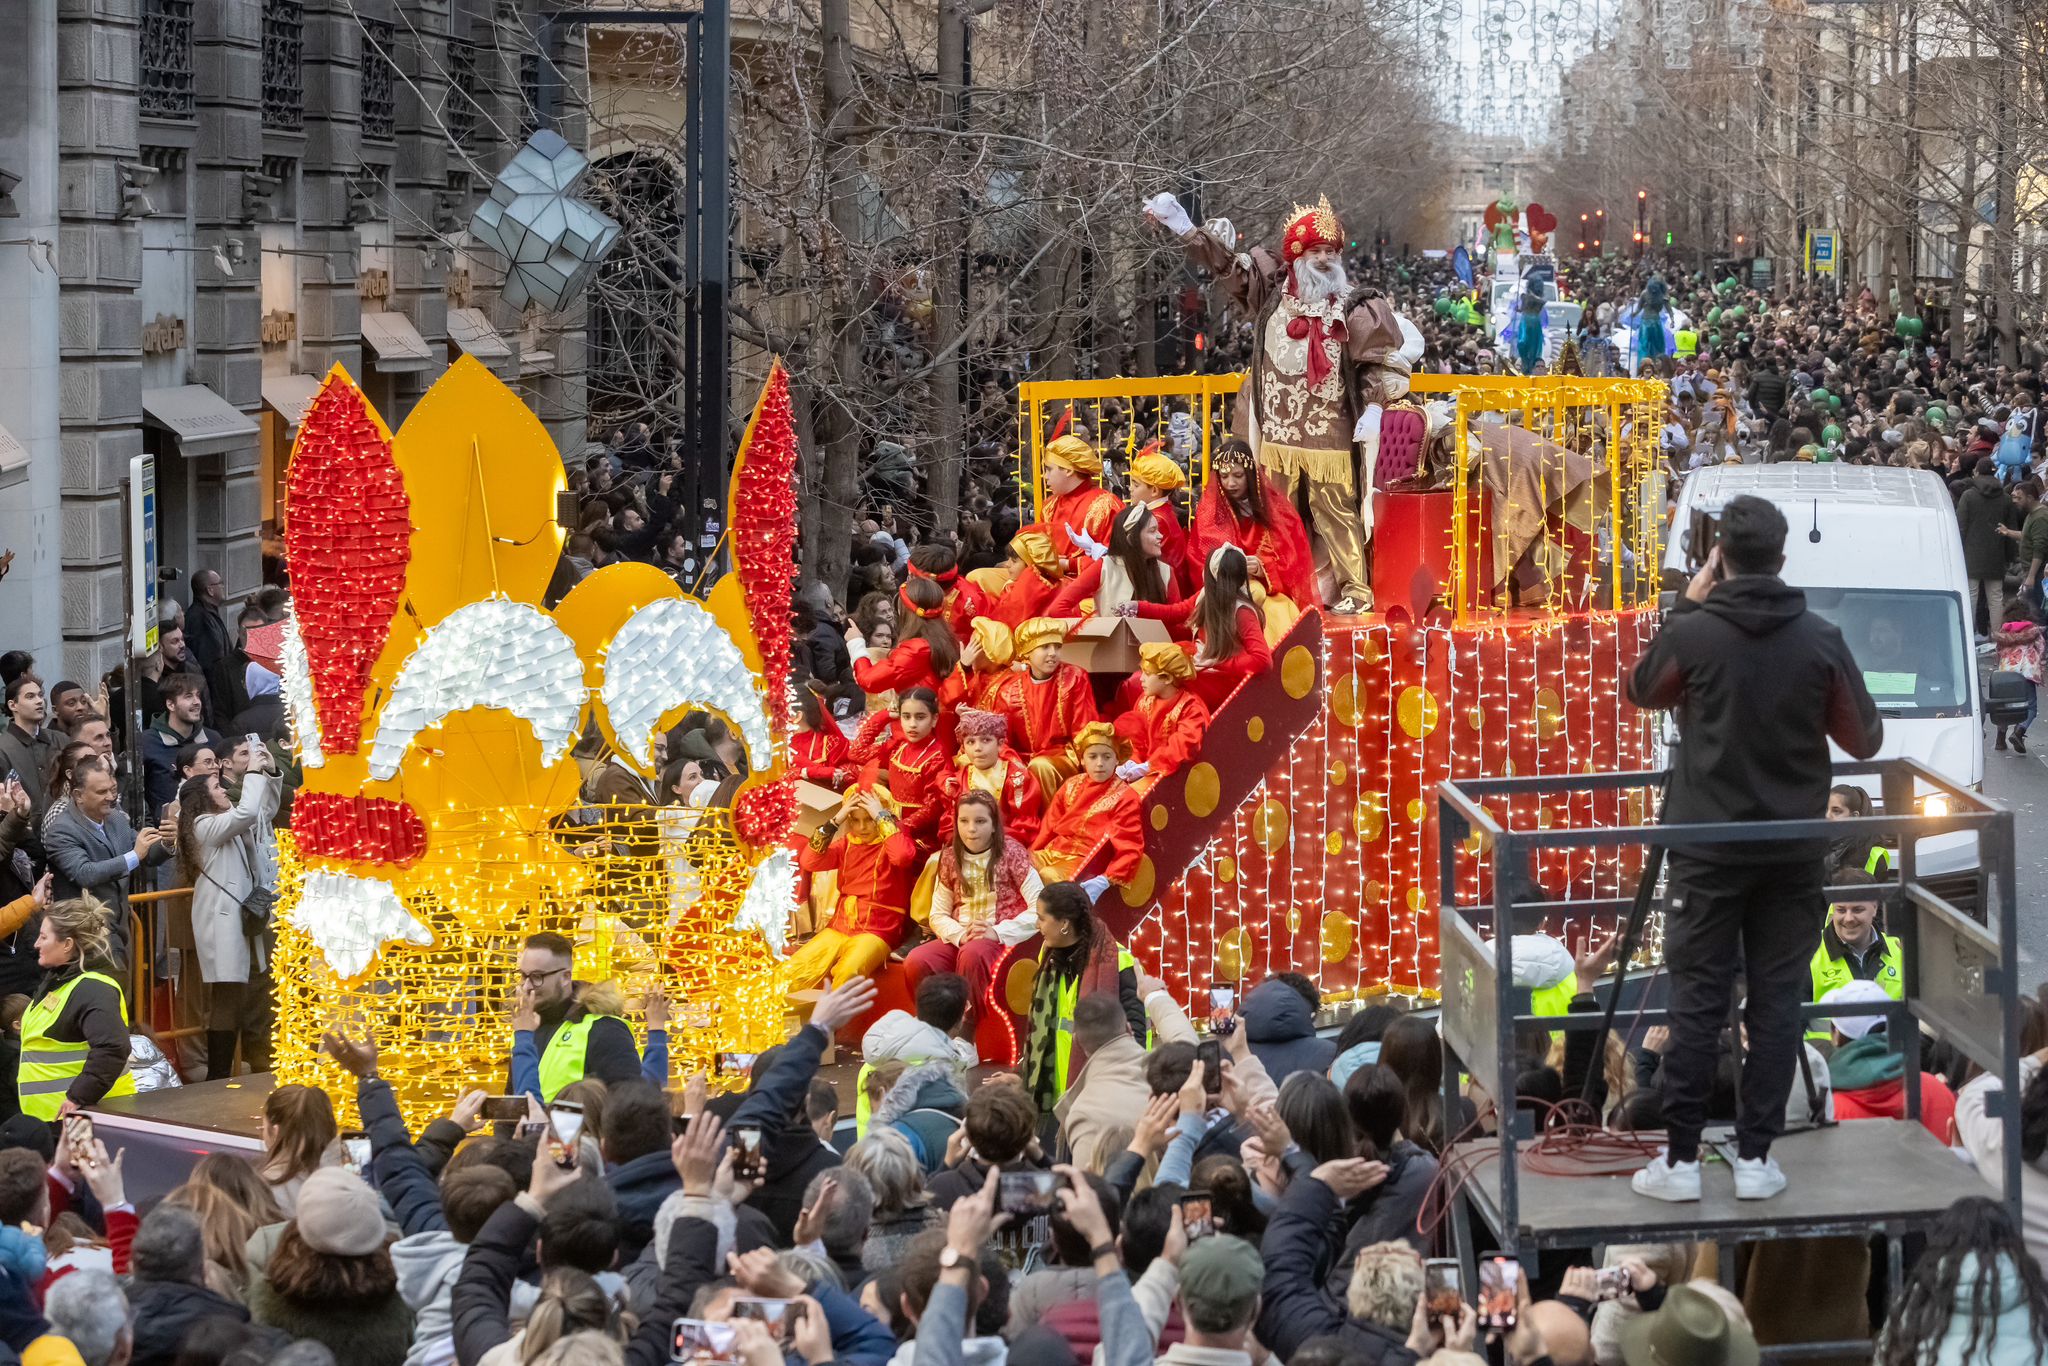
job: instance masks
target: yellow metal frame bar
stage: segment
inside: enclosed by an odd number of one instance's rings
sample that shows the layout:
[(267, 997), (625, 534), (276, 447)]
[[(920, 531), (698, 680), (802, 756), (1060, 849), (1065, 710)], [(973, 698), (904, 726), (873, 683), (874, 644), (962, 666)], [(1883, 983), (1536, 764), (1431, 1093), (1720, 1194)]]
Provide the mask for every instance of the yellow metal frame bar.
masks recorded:
[[(1153, 377), (1024, 382), (1019, 385), (1019, 429), (1017, 482), (1020, 499), (1020, 524), (1035, 522), (1037, 511), (1044, 504), (1043, 455), (1050, 412), (1078, 402), (1107, 399), (1131, 401), (1146, 399), (1197, 398), (1201, 400), (1199, 483), (1207, 478), (1213, 427), (1209, 411), (1213, 399), (1235, 397), (1247, 379), (1244, 372)], [(1028, 488), (1028, 505), (1024, 500)]]

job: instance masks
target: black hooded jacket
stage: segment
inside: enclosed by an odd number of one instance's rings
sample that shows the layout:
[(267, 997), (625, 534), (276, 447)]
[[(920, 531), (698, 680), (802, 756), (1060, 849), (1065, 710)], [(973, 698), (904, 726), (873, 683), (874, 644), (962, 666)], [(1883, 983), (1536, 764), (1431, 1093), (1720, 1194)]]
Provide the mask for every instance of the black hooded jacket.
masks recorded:
[[(1630, 701), (1647, 709), (1675, 708), (1680, 735), (1663, 822), (1669, 824), (1722, 821), (1820, 819), (1825, 812), (1831, 777), (1830, 737), (1855, 759), (1870, 758), (1882, 744), (1883, 723), (1843, 637), (1832, 624), (1807, 610), (1804, 594), (1773, 575), (1742, 575), (1717, 583), (1703, 604), (1682, 596), (1635, 667), (1627, 688)], [(1704, 862), (1728, 864), (1792, 863), (1824, 856), (1825, 841), (1702, 845), (1675, 851)]]

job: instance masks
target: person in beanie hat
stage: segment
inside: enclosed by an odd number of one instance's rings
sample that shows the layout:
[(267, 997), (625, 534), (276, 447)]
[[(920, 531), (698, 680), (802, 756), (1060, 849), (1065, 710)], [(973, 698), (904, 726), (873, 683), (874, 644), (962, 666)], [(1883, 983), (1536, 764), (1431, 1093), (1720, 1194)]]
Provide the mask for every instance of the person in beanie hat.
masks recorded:
[(1185, 1341), (1171, 1345), (1157, 1361), (1188, 1366), (1229, 1366), (1233, 1362), (1251, 1363), (1247, 1344), (1259, 1314), (1265, 1269), (1258, 1249), (1245, 1240), (1225, 1233), (1194, 1239), (1181, 1259), (1179, 1301), (1186, 1328)]
[(254, 1322), (323, 1343), (353, 1366), (402, 1366), (411, 1343), (415, 1315), (399, 1292), (397, 1275), (386, 1246), (390, 1236), (375, 1193), (354, 1173), (343, 1167), (322, 1167), (308, 1176), (298, 1192), (295, 1217), (286, 1224), (268, 1264), (252, 1278), (247, 1302)]
[(1688, 1284), (1672, 1287), (1658, 1311), (1641, 1315), (1623, 1329), (1621, 1343), (1625, 1366), (1757, 1366), (1760, 1356), (1758, 1345), (1747, 1327), (1735, 1324), (1711, 1296)]

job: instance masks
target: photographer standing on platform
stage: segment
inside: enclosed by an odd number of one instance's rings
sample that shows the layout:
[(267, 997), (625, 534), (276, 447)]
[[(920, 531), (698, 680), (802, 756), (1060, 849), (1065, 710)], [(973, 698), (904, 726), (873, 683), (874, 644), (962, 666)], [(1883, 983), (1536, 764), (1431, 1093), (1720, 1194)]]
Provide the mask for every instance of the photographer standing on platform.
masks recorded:
[[(1708, 822), (1822, 819), (1831, 781), (1830, 737), (1854, 758), (1870, 758), (1882, 742), (1882, 722), (1851, 654), (1836, 627), (1807, 610), (1803, 593), (1780, 580), (1788, 523), (1774, 504), (1745, 495), (1725, 505), (1713, 549), (1635, 668), (1627, 689), (1631, 702), (1648, 709), (1676, 708), (1680, 735), (1662, 821), (1666, 825)], [(1700, 1199), (1699, 1143), (1738, 961), (1746, 978), (1747, 1059), (1741, 1074), (1735, 1182), (1739, 1199), (1768, 1199), (1786, 1183), (1768, 1148), (1780, 1132), (1801, 1038), (1800, 1006), (1808, 997), (1808, 969), (1826, 917), (1823, 841), (1716, 843), (1671, 849), (1664, 954), (1671, 977), (1670, 1036), (1664, 1103), (1670, 1146), (1633, 1178), (1636, 1192), (1671, 1202)]]

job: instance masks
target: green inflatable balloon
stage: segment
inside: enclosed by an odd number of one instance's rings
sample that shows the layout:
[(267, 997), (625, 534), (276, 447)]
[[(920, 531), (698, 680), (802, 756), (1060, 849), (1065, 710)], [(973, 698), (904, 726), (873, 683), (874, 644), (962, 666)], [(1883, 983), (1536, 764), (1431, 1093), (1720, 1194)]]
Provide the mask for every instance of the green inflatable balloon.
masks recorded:
[(1822, 437), (1823, 443), (1831, 448), (1839, 446), (1843, 439), (1843, 428), (1830, 422), (1823, 430)]
[(1937, 426), (1942, 426), (1946, 424), (1948, 416), (1945, 406), (1938, 404), (1930, 404), (1925, 411), (1927, 422)]
[(1718, 324), (1721, 320), (1723, 315), (1723, 310), (1718, 306), (1709, 310), (1705, 319), (1706, 323), (1710, 325)]
[(1902, 315), (1895, 321), (1895, 330), (1900, 337), (1911, 339), (1919, 339), (1925, 335), (1925, 322), (1919, 318)]
[(1745, 306), (1738, 304), (1729, 308), (1724, 316), (1729, 320), (1739, 322), (1747, 318), (1747, 310)]
[(1434, 301), (1433, 308), (1435, 315), (1441, 318), (1447, 318), (1453, 315), (1454, 309), (1452, 302), (1447, 298), (1440, 297)]
[(1825, 388), (1817, 386), (1809, 391), (1809, 400), (1818, 406), (1827, 404), (1831, 396)]

